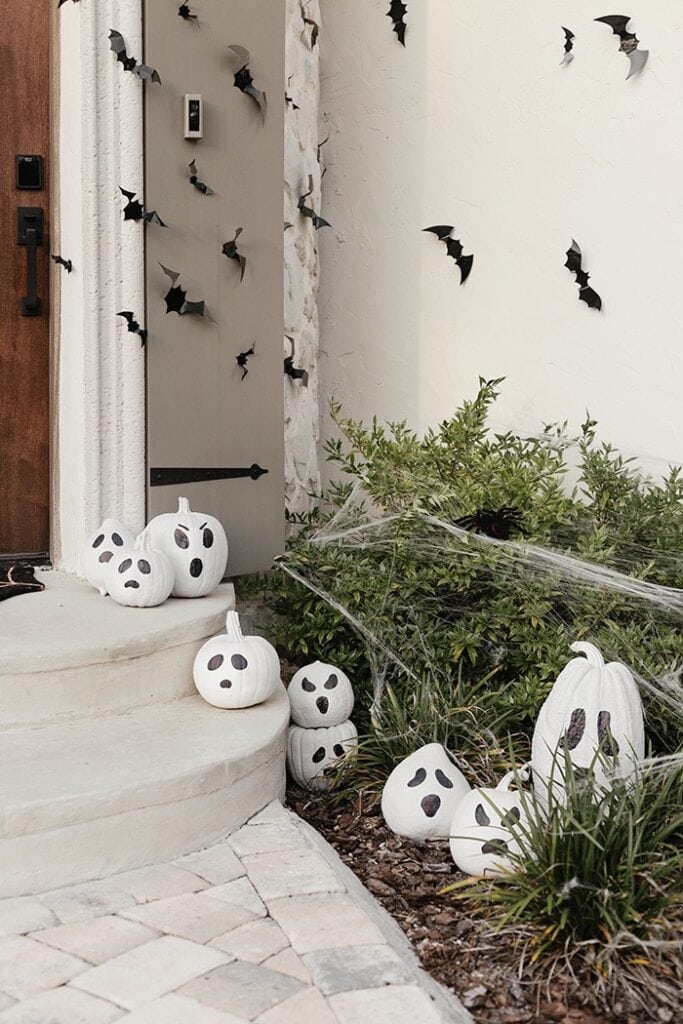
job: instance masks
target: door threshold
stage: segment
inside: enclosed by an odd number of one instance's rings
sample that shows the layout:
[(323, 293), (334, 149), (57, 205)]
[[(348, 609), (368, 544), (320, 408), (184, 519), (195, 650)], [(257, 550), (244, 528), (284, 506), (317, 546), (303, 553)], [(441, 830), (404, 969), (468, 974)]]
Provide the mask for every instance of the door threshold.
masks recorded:
[(42, 553), (27, 553), (5, 554), (0, 554), (0, 567), (21, 563), (27, 563), (36, 566), (47, 567), (51, 566), (51, 559), (48, 553), (40, 552)]

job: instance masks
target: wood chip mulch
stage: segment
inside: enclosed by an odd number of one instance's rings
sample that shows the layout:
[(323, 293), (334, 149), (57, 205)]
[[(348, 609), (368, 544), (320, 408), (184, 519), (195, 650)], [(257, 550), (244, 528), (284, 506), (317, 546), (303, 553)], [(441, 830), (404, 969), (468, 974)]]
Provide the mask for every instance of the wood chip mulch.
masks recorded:
[(448, 895), (438, 895), (444, 886), (463, 878), (452, 862), (447, 842), (418, 845), (388, 831), (377, 806), (367, 800), (333, 806), (327, 796), (314, 796), (291, 784), (288, 793), (288, 805), (320, 832), (397, 922), (409, 938), (424, 968), (436, 979), (455, 993), (479, 1024), (644, 1024), (653, 1020), (666, 1024), (675, 1020), (674, 1013), (662, 1007), (644, 1016), (616, 1002), (607, 1016), (592, 1004), (591, 992), (567, 972), (542, 985), (521, 981), (519, 975), (520, 952), (510, 937), (493, 933), (490, 924), (468, 916)]

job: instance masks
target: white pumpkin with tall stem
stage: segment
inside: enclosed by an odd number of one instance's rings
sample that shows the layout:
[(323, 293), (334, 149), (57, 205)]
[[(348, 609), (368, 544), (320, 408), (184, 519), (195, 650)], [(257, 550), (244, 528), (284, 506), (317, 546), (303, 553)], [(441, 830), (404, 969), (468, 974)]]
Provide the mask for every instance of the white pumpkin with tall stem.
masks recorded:
[(150, 537), (153, 548), (163, 551), (170, 559), (174, 572), (174, 582), (173, 597), (196, 598), (210, 594), (222, 580), (226, 571), (228, 552), (228, 543), (224, 528), (216, 518), (204, 513), (195, 513), (190, 508), (188, 498), (180, 497), (178, 512), (162, 514), (152, 519), (143, 532)]
[(266, 701), (275, 693), (280, 682), (280, 662), (276, 651), (268, 641), (259, 636), (243, 636), (237, 612), (230, 610), (226, 618), (226, 633), (212, 638), (203, 645), (196, 656), (193, 667), (193, 678), (198, 692), (210, 704), (221, 709), (237, 709), (246, 708)]

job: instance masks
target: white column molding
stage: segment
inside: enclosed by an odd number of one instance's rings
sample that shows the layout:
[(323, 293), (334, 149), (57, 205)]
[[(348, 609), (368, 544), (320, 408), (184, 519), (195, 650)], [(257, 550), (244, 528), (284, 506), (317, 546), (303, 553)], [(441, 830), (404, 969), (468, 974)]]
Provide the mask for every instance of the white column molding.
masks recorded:
[(142, 57), (142, 0), (100, 0), (96, 3), (68, 4), (61, 8), (59, 51), (59, 251), (74, 262), (73, 274), (61, 276), (60, 314), (56, 360), (56, 480), (53, 516), (53, 549), (56, 565), (69, 571), (79, 571), (78, 553), (84, 539), (107, 513), (121, 516), (135, 531), (143, 526), (145, 503), (145, 415), (144, 356), (137, 336), (128, 333), (116, 312), (129, 308), (144, 322), (144, 241), (142, 224), (122, 221), (119, 185), (143, 193), (143, 85), (137, 77), (124, 71), (110, 50), (108, 37), (111, 27), (121, 31), (132, 54)]

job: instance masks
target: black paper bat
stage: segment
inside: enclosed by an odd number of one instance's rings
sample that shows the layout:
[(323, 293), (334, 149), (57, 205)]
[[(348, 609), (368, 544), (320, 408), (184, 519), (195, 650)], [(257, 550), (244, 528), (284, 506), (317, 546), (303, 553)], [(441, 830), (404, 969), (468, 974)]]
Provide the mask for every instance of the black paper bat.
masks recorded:
[(481, 533), (498, 540), (508, 540), (513, 532), (522, 532), (523, 522), (522, 516), (518, 508), (514, 506), (506, 506), (497, 510), (485, 509), (479, 509), (472, 515), (456, 520), (455, 525), (472, 532)]
[(564, 56), (561, 62), (561, 66), (569, 65), (574, 58), (573, 50), (575, 34), (567, 28), (563, 26), (563, 30), (565, 37), (564, 52)]
[(300, 0), (300, 9), (303, 22), (305, 27), (304, 30), (304, 34), (307, 27), (311, 26), (310, 46), (312, 50), (316, 45), (319, 33), (319, 25), (314, 20), (307, 17), (306, 12), (306, 5)]
[(243, 63), (234, 76), (234, 84), (239, 90), (252, 98), (259, 108), (263, 118), (265, 118), (267, 105), (266, 94), (255, 87), (253, 78), (249, 67), (250, 55), (248, 50), (240, 45), (235, 44), (228, 47), (238, 58)]
[(112, 29), (109, 36), (111, 50), (117, 55), (117, 61), (122, 63), (125, 71), (132, 72), (144, 81), (148, 81), (161, 83), (161, 79), (157, 70), (146, 65), (138, 63), (136, 59), (127, 54), (125, 41), (121, 33)]
[(329, 134), (322, 142), (318, 143), (317, 148), (317, 160), (318, 164), (321, 169), (321, 182), (324, 177), (327, 171), (327, 167), (323, 165), (321, 157), (322, 149), (328, 142), (330, 138)]
[(460, 271), (461, 277), (461, 285), (465, 283), (472, 269), (474, 259), (474, 255), (463, 255), (463, 246), (459, 240), (451, 238), (451, 232), (455, 229), (450, 225), (437, 225), (423, 229), (423, 231), (433, 233), (437, 236), (437, 238), (445, 243), (448, 256), (454, 260)]
[(204, 195), (211, 195), (215, 194), (211, 188), (203, 182), (198, 179), (196, 164), (194, 158), (189, 165), (190, 176), (189, 179), (194, 188)]
[(304, 387), (308, 387), (308, 371), (294, 366), (295, 348), (295, 343), (293, 337), (285, 334), (285, 338), (290, 342), (291, 348), (291, 354), (284, 359), (284, 372), (292, 381), (301, 380)]
[[(68, 1), (66, 0), (58, 0), (58, 10), (62, 6)], [(78, 0), (73, 0), (74, 3), (78, 3), (80, 1)]]
[(565, 265), (576, 277), (576, 281), (579, 286), (579, 298), (587, 304), (590, 308), (594, 308), (599, 310), (603, 307), (601, 298), (595, 290), (588, 285), (590, 275), (582, 269), (582, 252), (577, 242), (572, 239), (572, 243), (566, 254), (567, 258)]
[(45, 590), (45, 584), (36, 580), (33, 567), (25, 563), (18, 563), (13, 565), (0, 567), (0, 601), (34, 592), (40, 592)]
[(191, 314), (213, 320), (205, 306), (205, 301), (190, 302), (186, 300), (186, 291), (176, 284), (181, 274), (160, 264), (163, 273), (171, 280), (171, 286), (165, 297), (166, 307), (166, 314), (174, 312), (180, 315), (186, 315)]
[(594, 19), (611, 27), (613, 33), (621, 39), (620, 50), (629, 58), (630, 68), (626, 81), (642, 70), (646, 63), (650, 52), (638, 48), (639, 41), (635, 34), (627, 31), (627, 26), (630, 20), (630, 16), (616, 15), (602, 17)]
[(240, 227), (236, 231), (234, 239), (223, 244), (222, 249), (222, 253), (228, 258), (237, 262), (240, 267), (240, 282), (243, 280), (247, 264), (247, 259), (239, 251), (237, 245), (237, 240), (244, 228)]
[(407, 5), (400, 0), (391, 0), (390, 8), (386, 15), (392, 19), (393, 29), (397, 36), (400, 43), (405, 47), (405, 37), (406, 29), (405, 16), (407, 12)]
[(255, 354), (255, 344), (251, 344), (253, 345), (247, 350), (240, 353), (235, 357), (237, 365), (242, 369), (241, 381), (243, 381), (248, 374), (249, 371), (247, 365), (249, 358)]
[[(299, 110), (300, 106), (296, 104), (292, 98), (285, 91), (285, 100), (286, 104), (291, 105), (292, 109)], [(287, 82), (288, 89), (294, 75), (289, 75)]]
[(316, 230), (325, 226), (330, 226), (332, 225), (315, 212), (312, 207), (305, 202), (311, 195), (313, 191), (313, 178), (311, 174), (308, 177), (308, 191), (299, 198), (298, 204), (298, 208), (302, 216), (312, 219), (313, 225)]
[(178, 15), (186, 21), (192, 21), (198, 28), (199, 26), (198, 16), (192, 13), (188, 3), (182, 3), (178, 10)]
[(147, 330), (141, 327), (132, 311), (122, 311), (116, 314), (116, 315), (125, 319), (127, 323), (127, 328), (128, 332), (139, 335), (142, 347), (144, 347), (147, 339)]
[(143, 205), (136, 197), (136, 193), (127, 190), (119, 186), (121, 194), (128, 199), (123, 210), (124, 221), (131, 221), (138, 222), (142, 220), (148, 223), (155, 223), (163, 227), (167, 227), (158, 214), (156, 210), (145, 211)]
[(69, 275), (73, 269), (73, 265), (71, 260), (63, 258), (61, 255), (56, 255), (52, 254), (51, 259), (56, 263), (54, 264), (60, 265), (65, 268), (66, 271)]

